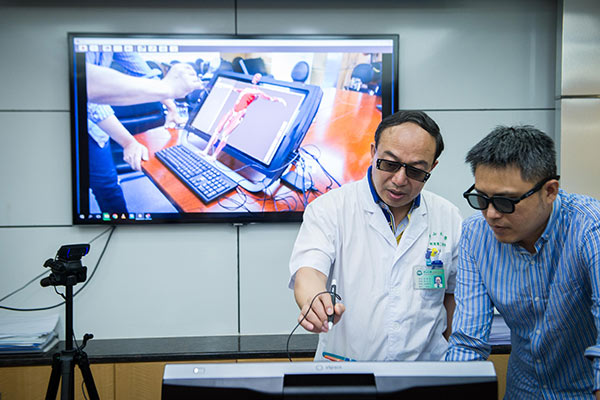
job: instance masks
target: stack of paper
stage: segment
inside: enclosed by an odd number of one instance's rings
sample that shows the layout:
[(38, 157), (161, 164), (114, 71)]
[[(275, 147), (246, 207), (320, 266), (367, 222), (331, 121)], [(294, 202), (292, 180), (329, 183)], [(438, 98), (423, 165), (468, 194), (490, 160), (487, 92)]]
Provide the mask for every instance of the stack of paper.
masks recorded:
[(498, 313), (499, 314), (494, 314), (489, 340), (490, 344), (497, 345), (510, 344), (510, 330), (506, 324), (502, 316)]
[(59, 318), (58, 314), (45, 316), (33, 315), (10, 315), (0, 316), (0, 353), (11, 353), (44, 352), (49, 350), (58, 343), (57, 327)]

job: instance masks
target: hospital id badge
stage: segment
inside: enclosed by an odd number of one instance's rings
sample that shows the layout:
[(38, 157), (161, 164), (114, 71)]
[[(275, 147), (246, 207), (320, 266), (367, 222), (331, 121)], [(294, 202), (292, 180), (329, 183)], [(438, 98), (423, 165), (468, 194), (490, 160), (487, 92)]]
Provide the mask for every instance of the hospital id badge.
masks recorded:
[(446, 289), (444, 270), (443, 268), (433, 268), (425, 266), (414, 266), (413, 274), (414, 290)]

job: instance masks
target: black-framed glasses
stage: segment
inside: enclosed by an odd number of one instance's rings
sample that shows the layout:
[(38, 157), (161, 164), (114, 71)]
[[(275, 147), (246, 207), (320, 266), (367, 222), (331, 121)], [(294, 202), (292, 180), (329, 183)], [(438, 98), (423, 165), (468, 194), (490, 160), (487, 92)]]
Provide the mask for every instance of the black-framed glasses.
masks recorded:
[(400, 170), (400, 168), (404, 167), (406, 172), (406, 176), (411, 179), (421, 182), (425, 182), (430, 178), (430, 173), (402, 162), (393, 161), (382, 159), (377, 159), (376, 164), (377, 169), (387, 172), (394, 173)]
[(486, 210), (491, 202), (498, 212), (505, 214), (514, 213), (516, 204), (540, 190), (546, 182), (554, 179), (558, 180), (560, 176), (552, 176), (544, 179), (538, 183), (530, 190), (518, 198), (512, 198), (501, 196), (493, 196), (489, 197), (485, 195), (477, 193), (470, 193), (475, 187), (474, 183), (468, 190), (463, 193), (463, 196), (472, 208), (479, 210)]

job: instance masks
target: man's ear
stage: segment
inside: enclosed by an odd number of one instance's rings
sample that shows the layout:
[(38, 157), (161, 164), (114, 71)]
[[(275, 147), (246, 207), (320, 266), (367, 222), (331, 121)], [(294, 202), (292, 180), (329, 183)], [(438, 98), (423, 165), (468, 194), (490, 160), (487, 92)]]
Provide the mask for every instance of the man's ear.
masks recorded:
[(375, 155), (376, 149), (375, 144), (373, 141), (371, 144), (371, 158), (373, 159)]
[(552, 204), (558, 195), (559, 191), (559, 181), (555, 179), (553, 179), (549, 181), (544, 185), (543, 190), (544, 198), (548, 204)]

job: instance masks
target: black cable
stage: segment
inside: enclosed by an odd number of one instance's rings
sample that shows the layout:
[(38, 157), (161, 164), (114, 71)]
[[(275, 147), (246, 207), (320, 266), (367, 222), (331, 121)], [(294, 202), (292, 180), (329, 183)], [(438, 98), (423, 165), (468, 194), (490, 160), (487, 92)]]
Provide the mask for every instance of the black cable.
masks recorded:
[[(85, 385), (85, 378), (83, 378), (81, 384), (81, 389), (84, 400), (88, 400), (86, 393), (87, 388)], [(78, 351), (82, 351), (82, 349), (79, 345), (75, 334), (74, 329), (72, 331), (72, 335), (75, 346), (75, 349)], [(85, 338), (84, 336), (84, 340), (85, 342)]]
[(98, 259), (94, 268), (86, 281), (80, 288), (80, 289), (73, 294), (74, 297), (86, 287), (96, 272), (101, 260), (102, 260), (111, 238), (116, 228), (116, 225), (114, 225), (110, 228), (110, 232), (102, 251)]
[(89, 241), (88, 244), (90, 244), (92, 243), (99, 238), (104, 235), (110, 230), (115, 228), (115, 226), (113, 226), (106, 229), (102, 232)]
[(318, 158), (320, 157), (314, 155), (304, 148), (300, 148), (300, 150), (301, 150), (310, 156), (316, 162), (329, 179), (330, 180), (330, 184), (328, 187), (329, 190), (333, 185), (333, 181), (334, 182), (339, 186), (337, 187), (341, 187), (340, 183), (328, 172), (320, 162)]
[[(286, 352), (288, 356), (289, 361), (292, 362), (292, 360), (289, 348), (290, 339), (295, 331), (307, 317), (308, 313), (312, 310), (312, 306), (317, 297), (323, 294), (328, 294), (335, 295), (338, 300), (341, 301), (342, 299), (338, 294), (331, 291), (323, 291), (318, 293), (313, 297), (313, 298), (310, 303), (307, 311), (303, 316), (303, 317), (296, 325), (293, 329), (288, 336), (286, 344)], [(332, 311), (335, 313), (335, 310)]]
[[(234, 189), (242, 199), (238, 200), (231, 197), (227, 197), (223, 198), (217, 200), (217, 204), (223, 208), (227, 210), (232, 211), (242, 208), (249, 212), (251, 211), (245, 206), (248, 201), (247, 196), (238, 186)], [(229, 202), (233, 203), (233, 206), (226, 205), (224, 202)]]
[[(280, 201), (284, 202), (287, 206), (287, 211), (297, 211), (298, 207), (298, 202), (296, 198), (292, 195), (285, 195), (281, 196), (277, 195), (279, 196), (274, 196), (273, 199), (275, 202)], [(293, 200), (293, 205), (289, 202)]]
[[(306, 175), (308, 174), (310, 175), (306, 168), (306, 163), (303, 157), (299, 157), (300, 162), (299, 162), (302, 172), (302, 200), (303, 198), (302, 204), (303, 204), (305, 208), (308, 204), (308, 200), (309, 194), (307, 189), (306, 188)], [(313, 185), (312, 176), (310, 176), (311, 181), (310, 182), (310, 187), (311, 187), (315, 186)]]
[(298, 206), (298, 202), (294, 196), (292, 195), (285, 195), (281, 196), (274, 196), (273, 199), (274, 203), (279, 201), (284, 202), (287, 207), (287, 211), (297, 211)]
[[(93, 270), (88, 279), (84, 284), (78, 291), (73, 294), (73, 298), (88, 284), (95, 273), (106, 250), (116, 227), (116, 225), (114, 225), (103, 232), (91, 240), (90, 243), (103, 235), (110, 230), (110, 233), (106, 241), (103, 249), (99, 257)], [(25, 312), (38, 311), (42, 311), (51, 309), (56, 308), (63, 305), (66, 302), (62, 302), (51, 306), (37, 308), (27, 309), (16, 308), (4, 306), (0, 305), (0, 309), (3, 309), (11, 311), (21, 311)], [(0, 301), (2, 301), (11, 296), (22, 290), (38, 278), (43, 275), (47, 274), (50, 271), (46, 271), (34, 278), (25, 285), (17, 290), (4, 297)], [(60, 295), (64, 298), (64, 295), (57, 290), (55, 285), (54, 290)]]
[[(240, 197), (243, 197), (241, 202), (230, 197), (217, 200), (217, 204), (228, 211), (234, 211), (240, 209), (242, 209), (251, 214), (255, 212), (246, 207), (249, 197), (256, 200), (260, 200), (263, 202), (261, 212), (264, 212), (266, 206), (267, 196), (263, 196), (263, 198), (259, 199), (254, 196), (250, 196), (239, 189), (240, 184), (245, 181), (250, 181), (242, 176), (240, 180), (235, 181), (238, 187), (236, 187), (236, 191)], [(292, 159), (281, 166), (271, 171), (273, 173), (277, 173), (280, 171), (284, 171), (288, 168), (290, 164), (294, 163), (301, 155), (296, 154)], [(267, 189), (273, 181), (266, 176), (253, 184), (262, 184), (262, 191), (266, 192)], [(247, 168), (264, 168), (260, 164), (254, 163), (250, 163), (244, 165), (239, 168), (231, 170), (237, 174), (241, 171)], [(228, 201), (233, 203), (232, 207), (221, 202), (224, 201)], [(274, 199), (274, 208), (278, 209)], [(269, 185), (265, 182), (270, 181)]]
[(51, 271), (46, 270), (34, 278), (18, 289), (17, 289), (4, 297), (0, 299), (0, 303), (1, 302), (8, 298), (24, 289), (29, 285), (35, 281), (39, 278), (49, 273)]
[(84, 400), (88, 400), (87, 395), (86, 397), (85, 384), (85, 380), (82, 379), (81, 388), (82, 394), (84, 398)]
[[(32, 279), (24, 285), (0, 299), (0, 303), (10, 297), (24, 289), (29, 285), (34, 282), (36, 281), (43, 276), (50, 273), (52, 271), (48, 270), (46, 270), (40, 274)], [(97, 239), (108, 232), (111, 228), (109, 228), (104, 231), (89, 241), (90, 244)]]
[(54, 291), (60, 296), (64, 299), (66, 300), (66, 296), (63, 293), (59, 292), (56, 286), (53, 286)]

